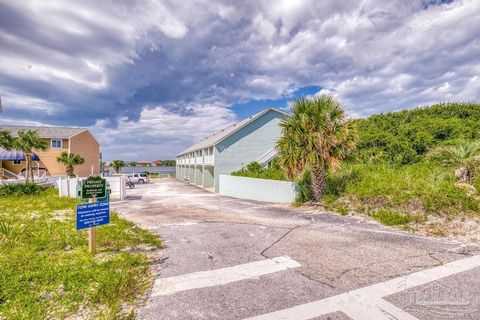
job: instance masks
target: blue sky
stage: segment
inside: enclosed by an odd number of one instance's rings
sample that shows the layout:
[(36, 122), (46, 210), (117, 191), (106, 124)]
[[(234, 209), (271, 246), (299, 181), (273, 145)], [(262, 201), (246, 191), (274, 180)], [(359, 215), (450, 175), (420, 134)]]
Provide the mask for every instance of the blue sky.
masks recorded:
[(246, 102), (242, 103), (236, 103), (231, 106), (231, 108), (238, 118), (245, 118), (252, 114), (252, 113), (256, 113), (269, 107), (275, 107), (281, 110), (288, 111), (290, 103), (299, 97), (306, 96), (312, 96), (318, 92), (322, 89), (318, 86), (306, 86), (296, 89), (290, 93), (286, 93), (277, 98), (273, 99), (250, 100)]
[(287, 108), (290, 101), (300, 95), (334, 94), (352, 118), (442, 101), (478, 101), (480, 97), (480, 41), (477, 22), (480, 16), (480, 2), (475, 0), (414, 0), (400, 1), (368, 0), (326, 1), (304, 0), (271, 2), (263, 0), (237, 2), (225, 0), (157, 1), (151, 0), (87, 1), (14, 1), (0, 0), (0, 94), (4, 108), (0, 116), (0, 123), (89, 127), (101, 143), (104, 158), (133, 160), (173, 158), (178, 152), (207, 135), (266, 107)]

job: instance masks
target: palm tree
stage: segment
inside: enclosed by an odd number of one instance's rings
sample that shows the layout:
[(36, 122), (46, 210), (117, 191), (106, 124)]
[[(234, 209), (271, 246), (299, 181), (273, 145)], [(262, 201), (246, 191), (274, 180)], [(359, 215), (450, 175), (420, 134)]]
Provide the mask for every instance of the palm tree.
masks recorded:
[(115, 171), (117, 174), (119, 173), (121, 168), (124, 167), (125, 167), (125, 162), (122, 160), (113, 160), (111, 164), (111, 166)]
[(45, 151), (48, 146), (47, 142), (41, 139), (37, 131), (31, 130), (24, 131), (18, 131), (18, 137), (14, 143), (14, 149), (24, 152), (26, 161), (26, 183), (28, 183), (30, 178), (34, 182), (33, 172), (31, 164), (31, 157), (33, 150), (40, 150)]
[(74, 172), (74, 168), (75, 166), (83, 164), (85, 161), (83, 157), (74, 153), (62, 152), (62, 154), (61, 155), (57, 157), (57, 161), (62, 164), (66, 167), (66, 173), (68, 177), (75, 177)]
[(11, 136), (10, 132), (5, 130), (1, 130), (0, 133), (0, 148), (7, 149), (5, 150), (10, 150), (13, 148), (15, 139)]
[(460, 142), (455, 145), (438, 147), (430, 151), (427, 156), (431, 159), (443, 161), (442, 162), (447, 165), (455, 165), (461, 167), (457, 170), (459, 174), (456, 173), (457, 177), (469, 184), (472, 183), (476, 168), (480, 163), (480, 142)]
[(311, 171), (311, 180), (312, 196), (316, 202), (320, 202), (325, 188), (325, 175), (328, 170), (334, 171), (339, 168), (341, 161), (345, 159), (355, 147), (358, 139), (356, 131), (351, 121), (346, 119), (345, 112), (339, 103), (331, 95), (322, 95), (309, 99), (302, 97), (292, 103), (290, 107), (293, 115), (281, 122), (282, 134), (277, 143), (279, 162), (289, 179), (298, 177), (307, 169)]

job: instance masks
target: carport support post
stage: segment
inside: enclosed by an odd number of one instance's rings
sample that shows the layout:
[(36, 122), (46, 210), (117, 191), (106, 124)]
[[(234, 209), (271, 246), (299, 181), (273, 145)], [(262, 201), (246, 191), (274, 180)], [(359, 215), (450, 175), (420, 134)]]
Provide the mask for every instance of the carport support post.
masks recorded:
[[(89, 252), (93, 254), (95, 254), (96, 246), (96, 231), (95, 227), (90, 227), (92, 228), (89, 228), (88, 240)], [(94, 198), (90, 199), (89, 198), (89, 203), (93, 203), (96, 202), (96, 199)]]

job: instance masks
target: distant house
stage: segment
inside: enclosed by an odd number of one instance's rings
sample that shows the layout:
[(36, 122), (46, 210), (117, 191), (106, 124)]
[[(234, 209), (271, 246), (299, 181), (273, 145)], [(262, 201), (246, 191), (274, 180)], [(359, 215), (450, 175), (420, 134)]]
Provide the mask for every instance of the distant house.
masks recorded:
[(150, 166), (150, 162), (145, 160), (142, 160), (137, 162), (138, 166), (144, 167), (149, 166)]
[(217, 193), (219, 189), (219, 174), (229, 174), (233, 171), (238, 170), (254, 160), (266, 165), (276, 154), (275, 145), (281, 134), (279, 123), (290, 115), (282, 111), (272, 108), (268, 108), (205, 138), (178, 154), (176, 158), (176, 177), (182, 180), (186, 177), (191, 182), (206, 188), (214, 188)]
[[(65, 175), (65, 167), (61, 164), (57, 162), (57, 157), (63, 152), (74, 153), (80, 155), (85, 159), (85, 163), (75, 167), (75, 174), (82, 176), (87, 176), (91, 174), (99, 174), (100, 168), (100, 148), (99, 144), (90, 131), (84, 128), (57, 127), (29, 126), (0, 125), (0, 130), (5, 130), (10, 132), (14, 137), (18, 137), (18, 131), (32, 130), (37, 131), (40, 137), (48, 143), (48, 149), (45, 151), (34, 150), (32, 158), (34, 167), (46, 167), (51, 176), (61, 176)], [(20, 173), (25, 167), (25, 153), (15, 150), (6, 151), (0, 148), (0, 168), (6, 169), (9, 172), (16, 174)]]
[(162, 165), (162, 160), (155, 160), (152, 162), (153, 166), (158, 167)]

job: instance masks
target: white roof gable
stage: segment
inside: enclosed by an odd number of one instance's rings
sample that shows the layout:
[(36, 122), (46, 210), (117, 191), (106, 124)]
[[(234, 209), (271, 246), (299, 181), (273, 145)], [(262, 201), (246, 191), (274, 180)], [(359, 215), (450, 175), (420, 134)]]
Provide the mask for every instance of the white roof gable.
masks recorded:
[(270, 111), (274, 111), (280, 113), (280, 114), (289, 116), (289, 114), (275, 108), (268, 108), (247, 118), (239, 122), (233, 124), (211, 135), (206, 137), (199, 142), (189, 147), (181, 152), (176, 156), (178, 156), (195, 151), (214, 146), (215, 145), (242, 128), (260, 117)]
[(61, 127), (36, 126), (26, 126), (8, 125), (4, 125), (0, 124), (0, 130), (6, 130), (10, 132), (13, 136), (17, 137), (19, 131), (32, 130), (38, 132), (40, 138), (50, 138), (67, 139), (78, 134), (88, 130), (85, 128)]

